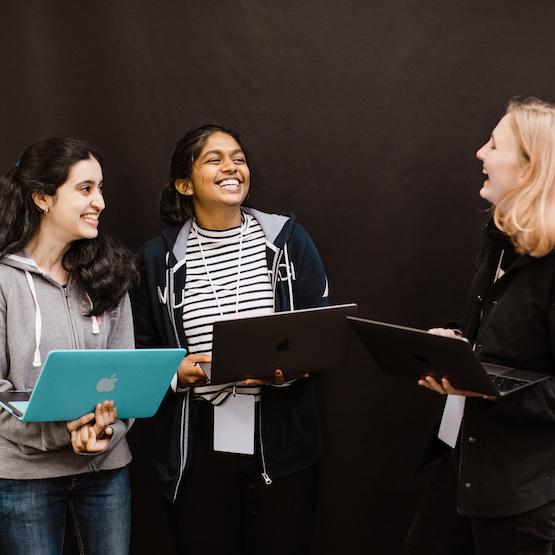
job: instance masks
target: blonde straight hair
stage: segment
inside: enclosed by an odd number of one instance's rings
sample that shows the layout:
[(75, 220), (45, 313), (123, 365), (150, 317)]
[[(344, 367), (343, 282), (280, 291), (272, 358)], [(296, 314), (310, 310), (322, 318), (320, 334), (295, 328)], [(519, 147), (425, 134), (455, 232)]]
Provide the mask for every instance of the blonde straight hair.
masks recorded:
[(520, 154), (526, 166), (525, 178), (522, 183), (509, 190), (496, 205), (494, 211), (494, 221), (497, 227), (510, 237), (518, 253), (539, 257), (549, 254), (555, 247), (555, 105), (535, 98), (530, 97), (522, 100), (513, 99), (508, 103), (507, 114), (520, 149)]

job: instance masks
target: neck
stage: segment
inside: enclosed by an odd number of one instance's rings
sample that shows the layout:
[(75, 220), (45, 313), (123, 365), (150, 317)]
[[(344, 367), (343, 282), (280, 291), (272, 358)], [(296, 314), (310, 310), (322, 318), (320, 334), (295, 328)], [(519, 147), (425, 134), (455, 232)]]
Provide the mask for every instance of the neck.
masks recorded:
[(214, 211), (215, 210), (203, 210), (201, 207), (195, 206), (195, 218), (199, 226), (206, 229), (215, 230), (224, 230), (240, 226), (242, 222), (242, 215), (240, 207), (230, 207), (230, 209)]
[(67, 283), (68, 277), (68, 272), (63, 268), (62, 261), (64, 255), (69, 248), (70, 244), (60, 241), (45, 238), (39, 231), (31, 239), (25, 247), (25, 251), (29, 254), (38, 266), (56, 281), (62, 284)]

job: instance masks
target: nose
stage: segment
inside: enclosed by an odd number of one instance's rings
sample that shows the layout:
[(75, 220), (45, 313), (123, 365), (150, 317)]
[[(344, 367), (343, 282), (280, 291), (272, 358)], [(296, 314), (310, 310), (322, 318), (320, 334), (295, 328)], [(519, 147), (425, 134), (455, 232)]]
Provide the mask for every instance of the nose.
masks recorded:
[(91, 201), (91, 207), (92, 207), (100, 212), (105, 209), (105, 203), (104, 198), (100, 190), (97, 190), (94, 195), (94, 196)]
[(485, 157), (486, 149), (489, 143), (489, 140), (488, 143), (486, 143), (479, 148), (476, 153), (476, 157), (481, 161), (483, 161)]
[(236, 168), (235, 164), (231, 158), (226, 157), (223, 162), (222, 167), (222, 171), (229, 173), (235, 172)]

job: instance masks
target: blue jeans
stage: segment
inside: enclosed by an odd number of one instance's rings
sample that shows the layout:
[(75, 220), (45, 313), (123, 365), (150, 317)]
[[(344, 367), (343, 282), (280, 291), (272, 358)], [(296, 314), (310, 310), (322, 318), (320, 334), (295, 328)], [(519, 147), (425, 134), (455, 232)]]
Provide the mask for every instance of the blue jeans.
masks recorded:
[(26, 480), (0, 479), (0, 553), (14, 555), (62, 555), (66, 515), (75, 536), (79, 554), (128, 555), (130, 530), (130, 490), (127, 468), (57, 478)]

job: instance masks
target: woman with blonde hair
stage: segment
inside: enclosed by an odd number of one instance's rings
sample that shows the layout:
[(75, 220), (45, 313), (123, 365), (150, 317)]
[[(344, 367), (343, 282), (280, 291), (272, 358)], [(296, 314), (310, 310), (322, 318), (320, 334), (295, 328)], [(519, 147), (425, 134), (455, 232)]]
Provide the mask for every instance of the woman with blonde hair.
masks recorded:
[[(493, 205), (493, 216), (484, 227), (483, 243), (461, 331), (439, 328), (430, 331), (441, 335), (467, 337), (481, 361), (517, 368), (555, 373), (555, 106), (534, 98), (510, 101), (507, 111), (494, 130), (489, 141), (476, 152), (486, 178), (479, 194)], [(439, 393), (465, 397), (464, 414), (454, 449), (445, 455), (409, 532), (404, 554), (424, 553), (463, 554), (472, 553), (472, 543), (477, 554), (551, 554), (555, 539), (555, 384), (552, 378), (496, 400), (474, 392), (455, 390), (446, 378), (440, 383), (428, 376), (418, 384)]]

